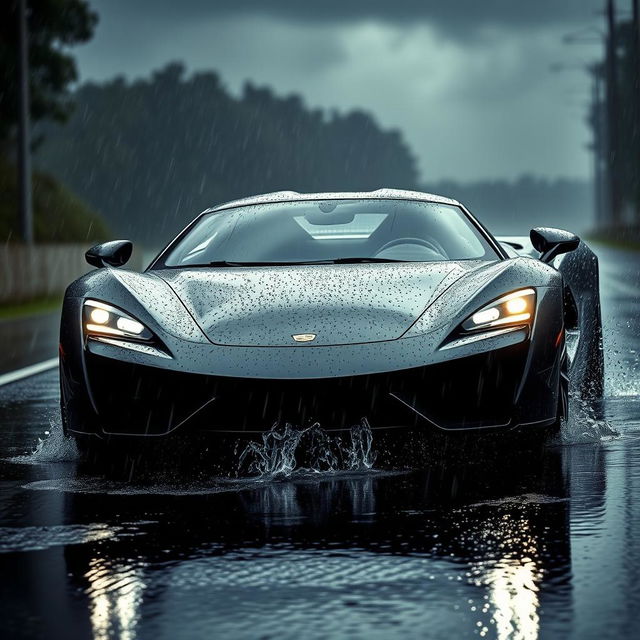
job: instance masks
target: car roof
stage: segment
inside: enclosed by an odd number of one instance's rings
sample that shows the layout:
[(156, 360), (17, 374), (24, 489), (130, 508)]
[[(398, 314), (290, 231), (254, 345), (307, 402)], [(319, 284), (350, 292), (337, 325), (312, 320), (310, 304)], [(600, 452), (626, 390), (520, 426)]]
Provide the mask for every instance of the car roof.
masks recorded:
[(460, 205), (458, 201), (438, 195), (416, 191), (396, 189), (382, 188), (374, 191), (364, 192), (335, 192), (301, 193), (294, 191), (281, 191), (252, 196), (227, 202), (208, 209), (206, 212), (223, 210), (243, 206), (280, 202), (344, 199), (383, 199), (416, 200), (441, 204)]

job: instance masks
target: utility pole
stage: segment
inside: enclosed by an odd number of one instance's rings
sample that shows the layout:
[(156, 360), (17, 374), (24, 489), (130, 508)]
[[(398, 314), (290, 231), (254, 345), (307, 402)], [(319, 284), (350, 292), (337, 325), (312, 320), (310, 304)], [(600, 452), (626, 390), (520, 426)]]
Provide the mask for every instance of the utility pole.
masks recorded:
[(608, 173), (610, 221), (613, 226), (619, 226), (621, 219), (620, 168), (618, 122), (619, 109), (618, 96), (617, 59), (617, 45), (614, 0), (607, 0), (606, 15), (607, 20), (606, 61), (605, 67), (606, 83), (607, 133), (607, 167)]
[(600, 82), (600, 68), (595, 64), (591, 69), (592, 77), (592, 115), (594, 139), (593, 144), (594, 197), (595, 215), (597, 227), (601, 228), (606, 225), (605, 213), (607, 204), (607, 197), (606, 174), (603, 165), (603, 148), (605, 148), (606, 143), (605, 120), (603, 116)]
[(633, 37), (635, 53), (635, 59), (636, 91), (637, 97), (640, 98), (640, 0), (632, 0), (633, 10), (632, 14), (633, 32)]
[[(633, 145), (633, 162), (640, 164), (640, 0), (632, 0), (633, 11), (632, 16), (633, 33), (632, 37), (634, 45), (633, 48), (634, 55), (633, 59), (635, 83), (635, 90), (633, 93), (633, 117), (634, 127), (631, 133)], [(633, 170), (633, 200), (635, 219), (636, 224), (640, 222), (640, 176), (637, 169)]]
[(28, 245), (33, 244), (33, 221), (32, 198), (31, 171), (30, 125), (29, 72), (28, 49), (28, 41), (26, 0), (18, 0), (18, 28), (19, 40), (18, 63), (19, 108), (18, 145), (19, 202), (20, 231), (23, 242)]

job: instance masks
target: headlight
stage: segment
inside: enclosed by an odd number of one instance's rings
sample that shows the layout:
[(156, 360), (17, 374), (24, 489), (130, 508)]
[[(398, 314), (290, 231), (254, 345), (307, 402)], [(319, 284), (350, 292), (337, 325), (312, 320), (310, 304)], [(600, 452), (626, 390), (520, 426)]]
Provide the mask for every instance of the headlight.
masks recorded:
[(83, 310), (83, 323), (85, 333), (89, 335), (115, 336), (144, 341), (149, 341), (152, 337), (151, 331), (138, 321), (123, 311), (110, 305), (94, 300), (85, 300)]
[(462, 323), (462, 329), (466, 331), (484, 330), (511, 325), (520, 325), (529, 324), (533, 318), (535, 307), (535, 289), (527, 288), (505, 295), (479, 310)]

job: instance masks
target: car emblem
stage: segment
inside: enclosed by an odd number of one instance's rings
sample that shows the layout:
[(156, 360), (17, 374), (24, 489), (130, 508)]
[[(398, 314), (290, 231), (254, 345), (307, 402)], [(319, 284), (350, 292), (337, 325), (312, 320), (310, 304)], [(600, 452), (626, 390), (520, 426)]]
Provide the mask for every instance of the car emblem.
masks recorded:
[(298, 334), (292, 335), (294, 341), (299, 342), (310, 342), (316, 339), (316, 334), (309, 333), (307, 334)]

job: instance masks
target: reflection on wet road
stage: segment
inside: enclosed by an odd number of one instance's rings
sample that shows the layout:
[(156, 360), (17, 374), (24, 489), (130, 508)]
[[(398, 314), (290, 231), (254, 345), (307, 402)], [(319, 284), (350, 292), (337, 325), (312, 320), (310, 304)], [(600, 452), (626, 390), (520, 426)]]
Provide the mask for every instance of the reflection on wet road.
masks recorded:
[(640, 327), (640, 257), (604, 251), (602, 281), (608, 373), (605, 418), (620, 434), (612, 437), (605, 425), (585, 416), (568, 426), (564, 443), (533, 450), (496, 450), (492, 456), (460, 459), (454, 454), (426, 461), (423, 469), (400, 473), (369, 471), (233, 480), (165, 474), (155, 481), (106, 476), (75, 461), (73, 452), (50, 440), (33, 456), (24, 455), (56, 424), (57, 378), (53, 371), (0, 389), (0, 478), (0, 619), (9, 637), (84, 638), (251, 638), (396, 637), (579, 638), (635, 637), (640, 595), (640, 378), (637, 371)]

